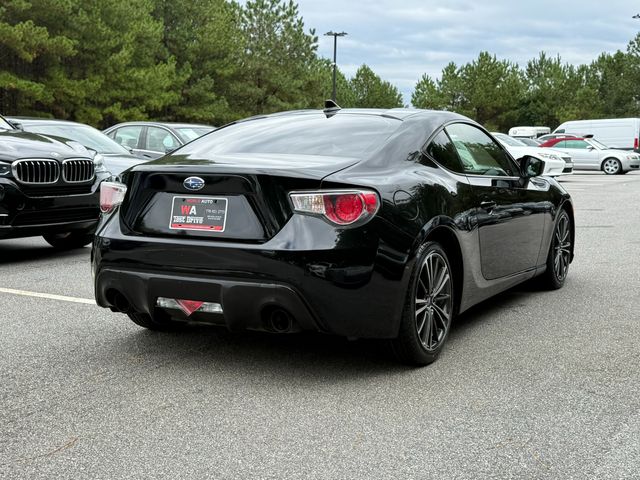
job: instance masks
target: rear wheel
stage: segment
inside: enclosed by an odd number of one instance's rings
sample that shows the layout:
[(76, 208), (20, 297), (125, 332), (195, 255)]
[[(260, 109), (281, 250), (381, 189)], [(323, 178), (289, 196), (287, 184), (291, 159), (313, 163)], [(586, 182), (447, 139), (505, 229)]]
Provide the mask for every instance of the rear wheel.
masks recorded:
[(606, 174), (611, 175), (620, 174), (622, 171), (622, 167), (621, 162), (617, 159), (613, 158), (605, 159), (602, 165), (602, 169)]
[(548, 254), (546, 271), (540, 277), (541, 287), (553, 290), (561, 288), (564, 284), (567, 276), (571, 258), (572, 241), (571, 234), (571, 220), (566, 210), (561, 210), (557, 218), (550, 249)]
[(137, 325), (150, 330), (161, 331), (174, 331), (183, 329), (186, 327), (186, 323), (174, 321), (167, 317), (159, 315), (150, 316), (149, 314), (132, 312), (133, 313), (127, 313), (128, 317)]
[(453, 315), (454, 297), (452, 272), (448, 258), (445, 252), (437, 242), (427, 242), (422, 246), (410, 283), (405, 303), (398, 337), (392, 341), (392, 348), (400, 360), (411, 365), (426, 365), (434, 362), (442, 349), (448, 335)]
[(66, 250), (80, 248), (90, 244), (93, 240), (94, 235), (84, 232), (68, 232), (64, 233), (43, 235), (43, 237), (50, 245), (59, 250)]

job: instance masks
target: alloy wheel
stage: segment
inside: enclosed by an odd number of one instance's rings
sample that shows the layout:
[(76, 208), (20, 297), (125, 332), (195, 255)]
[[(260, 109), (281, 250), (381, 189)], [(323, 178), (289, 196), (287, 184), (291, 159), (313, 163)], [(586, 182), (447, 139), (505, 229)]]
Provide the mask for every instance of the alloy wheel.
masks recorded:
[(608, 174), (613, 175), (619, 173), (620, 169), (621, 169), (619, 160), (614, 159), (606, 159), (603, 165), (603, 170)]
[(452, 319), (452, 298), (451, 277), (447, 263), (443, 257), (437, 252), (431, 252), (425, 258), (419, 274), (415, 300), (415, 324), (418, 337), (423, 347), (428, 351), (435, 351), (446, 337)]
[(562, 281), (566, 278), (569, 266), (571, 253), (570, 222), (568, 215), (563, 212), (556, 227), (554, 235), (554, 272), (558, 280)]

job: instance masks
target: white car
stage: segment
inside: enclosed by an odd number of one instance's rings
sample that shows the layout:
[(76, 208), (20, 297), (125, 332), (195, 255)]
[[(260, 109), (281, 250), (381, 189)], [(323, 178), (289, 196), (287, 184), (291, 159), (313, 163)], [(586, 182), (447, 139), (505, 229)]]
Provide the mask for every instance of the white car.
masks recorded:
[(543, 175), (552, 177), (573, 173), (573, 164), (572, 159), (569, 155), (558, 150), (546, 148), (534, 147), (529, 146), (519, 140), (502, 133), (492, 132), (492, 134), (507, 150), (515, 159), (528, 155), (543, 160), (545, 164)]
[(640, 170), (640, 155), (632, 151), (618, 150), (610, 148), (593, 138), (575, 138), (560, 138), (547, 141), (542, 145), (545, 150), (550, 146), (553, 150), (565, 152), (573, 157), (576, 168), (583, 170), (600, 170), (610, 175), (619, 174), (623, 174), (633, 170)]

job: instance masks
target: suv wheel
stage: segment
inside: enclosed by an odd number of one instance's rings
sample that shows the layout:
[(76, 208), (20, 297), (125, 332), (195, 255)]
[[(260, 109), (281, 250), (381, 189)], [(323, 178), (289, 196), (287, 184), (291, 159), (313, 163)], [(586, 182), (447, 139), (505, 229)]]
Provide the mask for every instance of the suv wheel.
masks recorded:
[(42, 235), (43, 237), (50, 245), (59, 250), (69, 250), (83, 247), (90, 244), (93, 240), (94, 235), (84, 232), (66, 232), (66, 233)]

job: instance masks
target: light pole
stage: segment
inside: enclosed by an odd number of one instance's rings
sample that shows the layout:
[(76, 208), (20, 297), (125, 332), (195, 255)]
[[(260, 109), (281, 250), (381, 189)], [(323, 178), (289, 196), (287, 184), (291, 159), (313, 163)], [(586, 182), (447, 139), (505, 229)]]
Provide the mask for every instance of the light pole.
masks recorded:
[(326, 33), (325, 32), (325, 36), (333, 36), (334, 38), (333, 64), (333, 78), (332, 85), (333, 83), (332, 94), (332, 100), (336, 103), (336, 72), (337, 62), (336, 64), (337, 56), (337, 37), (342, 37), (347, 35), (346, 31), (337, 33), (332, 31), (330, 31)]

